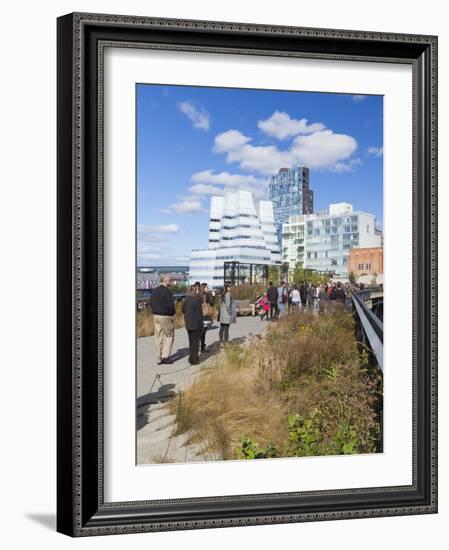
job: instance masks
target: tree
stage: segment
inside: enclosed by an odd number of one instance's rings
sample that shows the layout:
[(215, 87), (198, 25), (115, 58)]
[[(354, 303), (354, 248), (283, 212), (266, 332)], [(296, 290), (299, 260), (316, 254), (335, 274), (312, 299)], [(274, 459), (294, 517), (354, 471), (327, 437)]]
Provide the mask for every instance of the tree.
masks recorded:
[(171, 291), (175, 294), (184, 294), (186, 293), (188, 288), (188, 284), (185, 282), (178, 282), (178, 283), (171, 285)]
[(298, 285), (300, 285), (305, 279), (305, 271), (301, 262), (297, 262), (294, 269), (293, 278), (293, 282)]
[(356, 283), (356, 277), (353, 271), (352, 270), (349, 274), (349, 280), (352, 286), (353, 285)]
[(276, 266), (269, 266), (268, 271), (268, 280), (273, 282), (276, 286), (280, 284), (280, 268)]
[(289, 282), (289, 266), (288, 262), (284, 262), (281, 267), (280, 270), (281, 281)]

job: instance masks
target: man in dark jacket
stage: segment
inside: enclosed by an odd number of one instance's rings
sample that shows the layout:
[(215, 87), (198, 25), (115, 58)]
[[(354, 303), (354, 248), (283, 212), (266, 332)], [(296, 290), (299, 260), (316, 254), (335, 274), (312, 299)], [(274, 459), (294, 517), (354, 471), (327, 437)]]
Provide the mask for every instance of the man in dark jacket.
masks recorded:
[(168, 276), (164, 275), (161, 280), (161, 285), (152, 291), (150, 298), (150, 304), (153, 316), (155, 331), (156, 354), (158, 364), (170, 364), (173, 362), (170, 356), (173, 347), (175, 326), (174, 323), (175, 307), (173, 294), (169, 288), (170, 284), (170, 280)]
[(270, 306), (270, 319), (273, 320), (277, 318), (278, 316), (278, 289), (274, 286), (272, 281), (269, 282), (269, 287), (267, 291), (267, 298), (269, 302)]
[(183, 308), (185, 327), (188, 333), (189, 343), (189, 361), (191, 365), (197, 365), (199, 361), (198, 357), (201, 337), (204, 328), (203, 323), (202, 300), (202, 296), (198, 294), (198, 290), (195, 284), (189, 288), (188, 294), (183, 303)]
[(335, 299), (336, 301), (344, 304), (346, 301), (346, 293), (341, 283), (342, 282), (338, 282), (335, 294)]
[(299, 290), (300, 294), (301, 303), (303, 308), (306, 306), (307, 302), (307, 286), (305, 282), (303, 281), (301, 285)]

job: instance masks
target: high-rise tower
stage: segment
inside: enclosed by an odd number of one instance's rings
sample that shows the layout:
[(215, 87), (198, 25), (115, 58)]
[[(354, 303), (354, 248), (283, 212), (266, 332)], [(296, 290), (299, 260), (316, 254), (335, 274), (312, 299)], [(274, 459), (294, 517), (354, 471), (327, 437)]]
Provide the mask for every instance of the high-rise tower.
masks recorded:
[(278, 241), (280, 244), (282, 237), (282, 223), (287, 223), (290, 216), (301, 215), (313, 213), (313, 192), (309, 187), (309, 170), (306, 166), (298, 166), (292, 169), (284, 168), (279, 169), (279, 173), (268, 178), (269, 190), (269, 199), (273, 204), (274, 217)]

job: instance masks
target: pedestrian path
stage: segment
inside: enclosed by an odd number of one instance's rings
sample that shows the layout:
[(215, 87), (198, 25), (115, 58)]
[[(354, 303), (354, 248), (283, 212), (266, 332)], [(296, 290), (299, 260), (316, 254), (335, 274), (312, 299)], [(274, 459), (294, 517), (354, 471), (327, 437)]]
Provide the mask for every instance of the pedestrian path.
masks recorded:
[[(202, 369), (212, 367), (215, 359), (221, 351), (218, 342), (218, 323), (206, 333), (207, 352), (201, 355), (199, 365), (191, 366), (188, 362), (188, 340), (187, 331), (182, 328), (175, 331), (175, 339), (172, 356), (176, 360), (170, 365), (157, 365), (156, 360), (154, 337), (137, 338), (137, 402), (136, 406), (137, 422), (137, 464), (146, 464), (168, 462), (187, 462), (207, 459), (199, 446), (187, 444), (187, 434), (175, 435), (176, 429), (175, 416), (169, 413), (167, 402), (178, 393), (187, 389), (199, 375)], [(238, 317), (237, 323), (230, 326), (230, 341), (243, 343), (251, 335), (263, 334), (269, 323), (257, 317)]]

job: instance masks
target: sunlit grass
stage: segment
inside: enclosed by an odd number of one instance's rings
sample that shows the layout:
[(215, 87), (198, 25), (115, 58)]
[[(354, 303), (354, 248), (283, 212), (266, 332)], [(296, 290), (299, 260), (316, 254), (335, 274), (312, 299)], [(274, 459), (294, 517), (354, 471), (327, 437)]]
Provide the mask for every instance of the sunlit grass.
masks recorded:
[[(246, 347), (231, 344), (216, 360), (214, 367), (207, 369), (183, 395), (181, 400), (174, 400), (171, 405), (173, 411), (182, 421), (178, 426), (178, 433), (188, 432), (190, 439), (202, 443), (207, 452), (221, 459), (240, 458), (242, 441), (254, 441), (261, 447), (273, 445), (277, 456), (292, 456), (292, 434), (287, 421), (292, 414), (305, 419), (314, 415), (314, 431), (320, 435), (314, 449), (323, 449), (323, 454), (346, 452), (368, 453), (377, 451), (381, 430), (378, 412), (381, 404), (382, 382), (380, 372), (373, 367), (368, 368), (367, 352), (360, 352), (355, 338), (354, 321), (351, 313), (336, 308), (322, 315), (304, 312), (286, 317), (271, 326), (266, 338), (258, 340)], [(351, 437), (351, 442), (343, 441), (344, 437)]]

